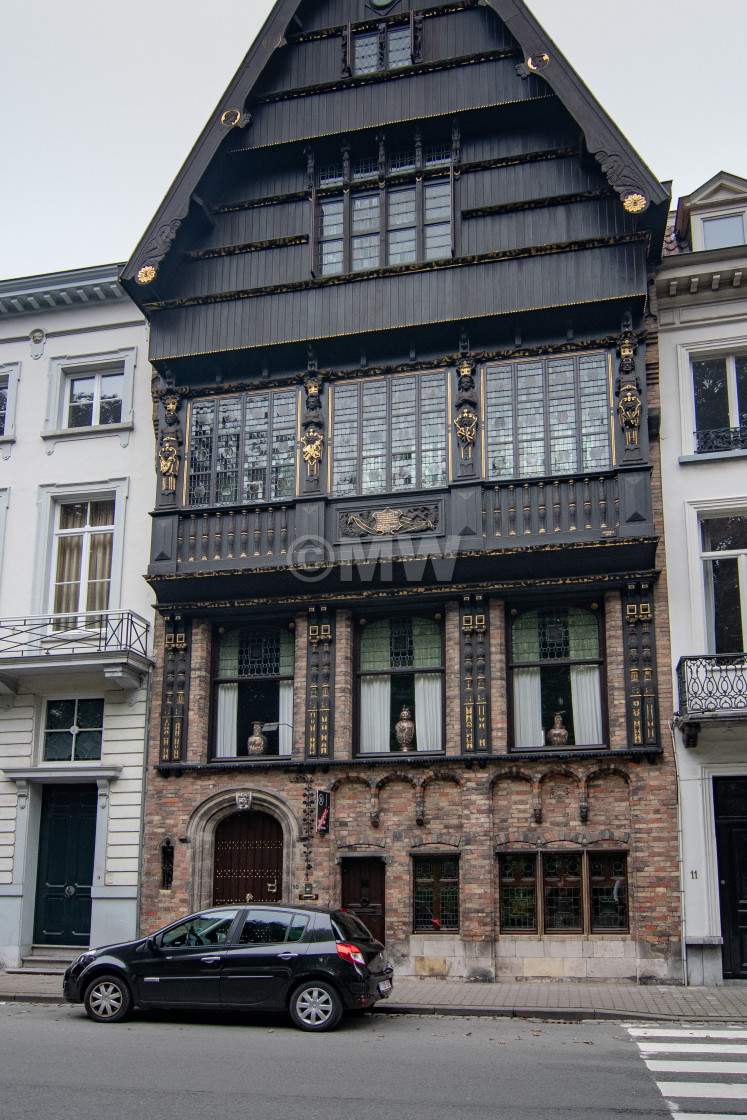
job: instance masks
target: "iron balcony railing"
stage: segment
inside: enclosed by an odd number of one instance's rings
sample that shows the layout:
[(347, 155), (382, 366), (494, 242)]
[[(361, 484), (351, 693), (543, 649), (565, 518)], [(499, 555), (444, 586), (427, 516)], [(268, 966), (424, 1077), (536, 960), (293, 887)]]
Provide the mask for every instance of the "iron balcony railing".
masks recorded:
[(747, 450), (747, 426), (739, 426), (696, 431), (695, 435), (697, 443), (696, 450), (699, 454), (738, 450)]
[(747, 719), (747, 653), (681, 657), (677, 667), (679, 691), (680, 713), (681, 717), (709, 717), (714, 718), (744, 715)]
[(0, 620), (0, 659), (13, 658), (101, 653), (134, 653), (147, 656), (148, 621), (133, 612), (99, 612), (88, 614), (56, 614)]

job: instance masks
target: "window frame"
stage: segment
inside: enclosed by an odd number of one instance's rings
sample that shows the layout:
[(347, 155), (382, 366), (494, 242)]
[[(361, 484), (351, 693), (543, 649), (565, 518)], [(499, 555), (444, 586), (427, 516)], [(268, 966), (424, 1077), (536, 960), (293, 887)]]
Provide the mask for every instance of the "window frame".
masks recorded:
[[(240, 625), (225, 628), (223, 633), (216, 631), (214, 635), (211, 680), (211, 723), (209, 737), (209, 758), (211, 762), (232, 763), (271, 759), (291, 759), (293, 750), (293, 740), (296, 729), (295, 708), (295, 673), (296, 667), (295, 628), (290, 628), (294, 620), (268, 620), (258, 628)], [(290, 730), (291, 752), (280, 753), (279, 730), (268, 734), (278, 735), (278, 749), (256, 755), (239, 753), (238, 727), (236, 731), (236, 753), (232, 755), (218, 755), (219, 715), (219, 685), (248, 683), (252, 681), (291, 682), (291, 726)], [(293, 647), (293, 670), (289, 673), (254, 675), (220, 676), (220, 647), (223, 640), (233, 633), (239, 634), (257, 629), (264, 631), (289, 632)], [(274, 719), (265, 723), (275, 723)]]
[[(51, 357), (49, 366), (47, 410), (41, 435), (43, 439), (61, 439), (86, 438), (104, 435), (119, 434), (123, 447), (127, 444), (130, 432), (134, 426), (134, 377), (137, 358), (137, 346), (114, 351), (83, 355)], [(96, 377), (98, 384), (102, 376), (115, 373), (123, 376), (121, 420), (116, 424), (94, 424), (78, 427), (69, 427), (67, 423), (67, 406), (69, 399), (69, 385), (75, 377)]]
[[(401, 495), (435, 491), (450, 486), (450, 441), (449, 420), (450, 398), (450, 369), (417, 371), (374, 378), (355, 378), (335, 383), (330, 394), (329, 485), (330, 497), (336, 500), (359, 498), (372, 498), (384, 495)], [(372, 490), (363, 490), (363, 453), (365, 441), (363, 426), (363, 388), (379, 382), (386, 387), (386, 415), (392, 417), (392, 388), (396, 378), (408, 377), (416, 379), (415, 456), (416, 481), (412, 487), (394, 489), (392, 483), (392, 423), (386, 428), (385, 465), (385, 479), (382, 485)], [(443, 480), (432, 484), (423, 484), (423, 457), (428, 448), (423, 438), (422, 428), (423, 408), (423, 378), (433, 377), (436, 373), (443, 376), (443, 398), (444, 420), (443, 432), (444, 474)], [(335, 465), (337, 460), (336, 415), (336, 393), (341, 389), (347, 389), (356, 386), (357, 396), (356, 424), (357, 428), (355, 459), (357, 483), (354, 490), (341, 491), (336, 488)]]
[[(486, 483), (501, 484), (517, 479), (554, 478), (592, 473), (597, 474), (612, 470), (615, 465), (615, 433), (611, 358), (610, 351), (601, 350), (577, 351), (559, 355), (539, 355), (529, 358), (498, 360), (482, 363), (481, 368), (482, 398), (482, 414), (484, 418), (484, 476)], [(550, 425), (550, 410), (552, 402), (549, 385), (552, 364), (569, 359), (573, 361), (573, 398), (576, 415), (573, 430), (576, 443), (576, 466), (554, 470), (552, 464), (552, 441), (557, 435)], [(604, 409), (607, 455), (605, 463), (588, 466), (584, 464), (584, 448), (580, 362), (587, 358), (601, 358), (606, 366), (604, 379), (606, 396)], [(520, 417), (519, 402), (521, 394), (517, 379), (522, 367), (541, 364), (542, 389), (538, 396), (543, 402), (542, 433), (544, 468), (522, 472), (521, 465)], [(492, 466), (491, 440), (489, 434), (493, 430), (500, 434), (501, 429), (495, 419), (502, 414), (490, 408), (490, 389), (492, 368), (502, 366), (511, 367), (510, 416), (510, 434), (501, 440), (510, 444), (514, 465), (508, 473), (497, 473)]]
[(54, 599), (54, 586), (56, 551), (56, 527), (58, 515), (58, 506), (76, 502), (113, 500), (115, 506), (110, 580), (108, 614), (121, 609), (125, 524), (129, 479), (121, 478), (95, 483), (75, 485), (51, 484), (38, 487), (38, 516), (32, 587), (32, 612), (51, 616)]
[(681, 456), (685, 461), (704, 462), (710, 458), (741, 457), (747, 455), (747, 450), (707, 451), (698, 452), (693, 371), (693, 362), (727, 358), (731, 356), (747, 356), (747, 334), (730, 336), (719, 339), (679, 343), (676, 349), (679, 380), (680, 418), (681, 428)]
[[(508, 733), (509, 753), (564, 752), (577, 752), (609, 747), (609, 735), (607, 683), (607, 657), (605, 637), (605, 613), (601, 606), (595, 611), (591, 609), (591, 603), (583, 600), (566, 600), (557, 603), (547, 602), (540, 605), (519, 603), (514, 606), (507, 604), (506, 616), (506, 666), (508, 713)], [(515, 746), (516, 730), (516, 707), (514, 681), (515, 670), (525, 668), (541, 668), (545, 665), (569, 665), (597, 665), (599, 673), (600, 713), (602, 736), (602, 742), (598, 744), (563, 744), (555, 747), (547, 743), (547, 733), (550, 729), (545, 729), (545, 742), (540, 746)], [(515, 624), (526, 614), (546, 609), (559, 609), (580, 610), (594, 617), (597, 624), (598, 656), (594, 658), (564, 658), (539, 660), (535, 662), (513, 662), (513, 632)]]
[[(703, 541), (704, 522), (732, 517), (738, 517), (747, 521), (747, 510), (743, 509), (721, 514), (701, 509), (698, 519), (699, 541), (699, 550), (703, 582), (707, 643), (706, 647), (709, 654), (715, 656), (744, 653), (747, 645), (747, 549), (715, 550), (705, 548)], [(709, 561), (733, 559), (737, 560), (737, 576), (742, 633), (743, 650), (716, 651), (716, 642), (714, 596), (712, 575), (709, 579)]]
[[(743, 203), (727, 207), (720, 207), (716, 209), (706, 209), (693, 215), (691, 219), (692, 248), (694, 252), (720, 252), (732, 248), (747, 245), (747, 209)], [(742, 217), (742, 226), (743, 240), (732, 245), (709, 249), (706, 245), (706, 229), (708, 221), (735, 217)]]
[[(106, 727), (106, 697), (102, 695), (81, 695), (76, 693), (71, 696), (45, 696), (42, 702), (42, 717), (40, 721), (40, 731), (41, 739), (39, 747), (39, 757), (40, 765), (50, 767), (69, 766), (90, 766), (101, 762), (103, 757)], [(99, 756), (95, 758), (83, 759), (75, 759), (75, 747), (77, 740), (77, 734), (71, 737), (71, 757), (67, 759), (46, 759), (46, 749), (47, 733), (54, 730), (47, 727), (49, 707), (50, 703), (61, 702), (71, 702), (75, 704), (74, 725), (77, 729), (78, 703), (94, 700), (101, 701), (102, 707), (101, 739)], [(91, 728), (82, 728), (78, 730), (100, 730)]]
[[(598, 846), (582, 850), (570, 849), (528, 850), (514, 849), (497, 852), (498, 900), (498, 924), (501, 936), (569, 936), (580, 937), (604, 935), (629, 936), (631, 932), (630, 879), (630, 850), (615, 846), (605, 847)], [(579, 929), (548, 925), (548, 910), (547, 901), (548, 877), (545, 871), (548, 859), (577, 857), (581, 864), (578, 880), (581, 900)], [(624, 857), (625, 866), (623, 879), (625, 886), (625, 927), (612, 928), (595, 922), (594, 914), (592, 861), (595, 856), (613, 858)], [(513, 860), (534, 861), (534, 877), (524, 877), (527, 883), (534, 882), (534, 924), (524, 928), (507, 923), (504, 905), (504, 884), (516, 881), (503, 877), (503, 858)]]
[[(191, 509), (213, 506), (254, 506), (281, 505), (295, 500), (299, 493), (300, 480), (299, 457), (300, 438), (299, 429), (301, 414), (299, 390), (295, 385), (271, 389), (232, 393), (223, 393), (190, 401), (187, 422), (187, 435), (185, 451), (184, 506)], [(291, 395), (294, 401), (295, 413), (292, 426), (293, 436), (293, 483), (286, 494), (279, 496), (266, 496), (259, 498), (250, 494), (241, 494), (245, 485), (246, 449), (246, 403), (253, 398), (268, 397), (267, 442), (267, 455), (265, 463), (265, 495), (272, 489), (273, 459), (272, 455), (274, 430), (272, 406), (273, 397), (281, 394)], [(218, 469), (219, 439), (215, 437), (218, 430), (220, 401), (240, 400), (241, 415), (236, 469), (238, 489), (236, 497), (223, 501), (218, 494)], [(212, 446), (209, 471), (209, 492), (204, 501), (190, 501), (191, 480), (198, 476), (193, 468), (194, 434), (193, 407), (206, 403), (213, 403)]]
[(17, 362), (0, 363), (0, 382), (6, 379), (6, 403), (3, 429), (0, 433), (0, 456), (4, 459), (9, 458), (12, 444), (16, 441), (16, 405), (21, 372), (21, 361)]
[[(432, 936), (456, 936), (460, 934), (462, 913), (462, 879), (460, 861), (460, 853), (439, 851), (434, 853), (411, 852), (412, 914), (412, 934)], [(439, 922), (437, 926), (431, 925), (427, 928), (419, 926), (416, 917), (416, 892), (418, 880), (416, 876), (418, 863), (427, 862), (442, 866), (448, 861), (456, 863), (457, 871), (456, 881), (457, 897), (457, 927), (443, 928), (441, 905), (441, 874), (433, 877), (434, 896), (433, 901), (433, 918), (429, 920)]]
[[(747, 424), (740, 424), (742, 414), (747, 418), (747, 371), (745, 371), (744, 406), (741, 412), (737, 368), (738, 359), (747, 364), (747, 354), (733, 352), (711, 357), (691, 357), (691, 373), (693, 402), (695, 454), (700, 455), (734, 451), (747, 452)], [(722, 362), (724, 366), (727, 398), (728, 425), (724, 428), (698, 429), (697, 405), (695, 385), (695, 365), (706, 362)], [(701, 447), (701, 439), (707, 443), (704, 437), (725, 431), (729, 432), (729, 447)]]
[[(415, 63), (412, 18), (405, 24), (389, 24), (380, 22), (373, 26), (369, 24), (355, 29), (349, 26), (344, 33), (347, 38), (347, 48), (346, 55), (348, 62), (342, 73), (353, 78), (358, 78), (405, 69)], [(364, 69), (359, 69), (357, 64), (359, 42), (365, 39), (373, 39), (375, 44), (375, 65)], [(409, 46), (407, 62), (392, 64), (393, 37), (399, 34), (406, 36)]]
[[(55, 508), (54, 541), (52, 561), (50, 596), (53, 615), (82, 616), (83, 628), (87, 627), (92, 615), (97, 620), (96, 625), (100, 625), (101, 616), (108, 613), (111, 593), (111, 566), (113, 559), (113, 546), (116, 506), (114, 498), (78, 500), (74, 502), (57, 502)], [(80, 537), (77, 604), (72, 610), (60, 611), (55, 610), (59, 588), (66, 586), (70, 581), (57, 581), (58, 564), (62, 542)], [(90, 580), (94, 538), (111, 535), (109, 572), (106, 579)], [(86, 505), (86, 520), (83, 526), (64, 529), (61, 524), (62, 511), (67, 505)], [(90, 507), (94, 504), (104, 504), (111, 501), (113, 508), (111, 521), (101, 527), (90, 524)], [(107, 584), (106, 607), (88, 609), (84, 602), (88, 597), (92, 583)]]
[[(378, 758), (398, 759), (404, 754), (411, 754), (416, 757), (443, 757), (446, 752), (446, 727), (445, 660), (446, 642), (443, 610), (436, 609), (432, 611), (403, 611), (370, 617), (364, 620), (358, 617), (355, 633), (353, 666), (355, 689), (355, 696), (353, 729), (354, 757), (369, 759)], [(363, 676), (415, 675), (416, 671), (433, 675), (439, 674), (441, 682), (441, 751), (426, 750), (409, 752), (391, 750), (378, 752), (361, 752), (360, 745), (362, 699), (361, 694), (361, 682)], [(361, 644), (364, 632), (376, 623), (421, 618), (435, 623), (439, 627), (441, 643), (440, 667), (431, 667), (420, 669), (408, 667), (401, 669), (361, 670)], [(438, 619), (433, 617), (434, 613), (442, 616)], [(365, 621), (365, 627), (361, 624)]]

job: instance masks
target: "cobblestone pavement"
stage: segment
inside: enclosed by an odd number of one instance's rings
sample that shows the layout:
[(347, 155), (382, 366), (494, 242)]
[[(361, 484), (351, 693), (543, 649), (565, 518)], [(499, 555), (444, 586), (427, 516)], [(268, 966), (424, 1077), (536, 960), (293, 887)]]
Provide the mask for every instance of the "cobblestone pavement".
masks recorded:
[[(689, 987), (608, 983), (596, 985), (566, 982), (481, 983), (436, 980), (398, 979), (391, 998), (377, 1005), (377, 1010), (389, 1013), (422, 1013), (506, 1015), (566, 1019), (589, 1018), (747, 1022), (747, 982), (733, 981), (719, 987)], [(12, 974), (0, 972), (0, 1001), (62, 1003), (61, 976)]]

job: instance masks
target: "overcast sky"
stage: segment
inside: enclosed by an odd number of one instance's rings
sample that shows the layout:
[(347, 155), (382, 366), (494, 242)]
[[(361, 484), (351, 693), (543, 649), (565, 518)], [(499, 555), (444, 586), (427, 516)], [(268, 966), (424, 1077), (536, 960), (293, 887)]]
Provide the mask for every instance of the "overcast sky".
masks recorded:
[[(271, 8), (269, 0), (0, 0), (0, 278), (4, 279), (127, 260)], [(747, 101), (747, 68), (731, 48), (744, 42), (747, 25), (746, 0), (528, 0), (535, 15), (654, 173), (662, 180), (674, 179), (674, 197), (689, 193), (722, 168), (747, 178), (747, 148), (743, 118)]]

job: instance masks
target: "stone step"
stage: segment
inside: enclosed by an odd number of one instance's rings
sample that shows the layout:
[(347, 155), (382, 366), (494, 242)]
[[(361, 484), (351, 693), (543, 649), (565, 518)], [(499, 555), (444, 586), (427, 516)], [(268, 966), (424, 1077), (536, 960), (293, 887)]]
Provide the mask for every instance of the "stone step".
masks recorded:
[(61, 967), (43, 966), (27, 967), (24, 965), (17, 968), (8, 968), (4, 971), (9, 975), (44, 976), (63, 976), (66, 970), (66, 966)]

